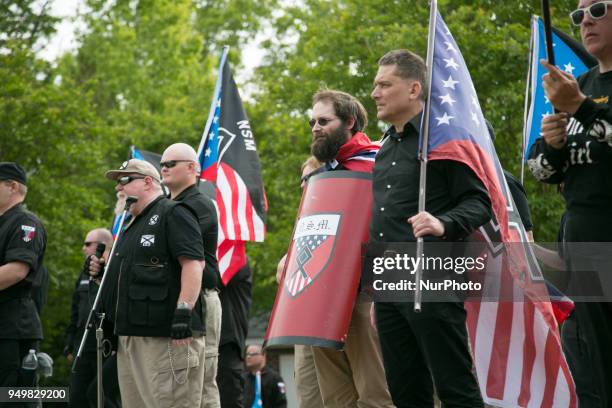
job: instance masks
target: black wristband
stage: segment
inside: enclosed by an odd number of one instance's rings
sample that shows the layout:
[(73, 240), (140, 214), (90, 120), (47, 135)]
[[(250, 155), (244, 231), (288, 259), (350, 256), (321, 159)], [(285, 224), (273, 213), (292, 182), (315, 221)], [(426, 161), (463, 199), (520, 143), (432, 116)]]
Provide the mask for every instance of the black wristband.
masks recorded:
[(191, 310), (186, 308), (176, 308), (174, 314), (171, 327), (171, 338), (176, 339), (183, 339), (187, 338), (192, 337), (191, 322)]

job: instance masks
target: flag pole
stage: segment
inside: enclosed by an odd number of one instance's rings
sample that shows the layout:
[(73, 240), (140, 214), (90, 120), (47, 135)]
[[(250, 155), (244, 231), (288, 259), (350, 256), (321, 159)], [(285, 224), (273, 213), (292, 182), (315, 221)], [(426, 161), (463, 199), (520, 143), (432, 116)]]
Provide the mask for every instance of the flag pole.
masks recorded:
[(533, 99), (532, 93), (535, 88), (533, 81), (534, 72), (538, 72), (534, 68), (534, 63), (537, 64), (537, 48), (535, 43), (537, 38), (536, 31), (538, 28), (538, 19), (536, 16), (532, 16), (528, 68), (527, 72), (525, 96), (524, 111), (524, 121), (521, 161), (521, 174), (520, 181), (524, 186), (525, 159), (528, 152), (526, 152), (527, 145), (529, 141), (530, 129), (528, 125), (529, 119), (529, 112)]
[(222, 50), (220, 61), (219, 70), (214, 92), (213, 95), (208, 117), (200, 143), (197, 152), (197, 156), (199, 161), (201, 162), (201, 154), (206, 142), (206, 138), (209, 133), (215, 113), (216, 105), (218, 101), (222, 86), (223, 72), (223, 68), (225, 64), (229, 50), (229, 45), (225, 45)]
[[(426, 182), (428, 154), (429, 125), (430, 119), (431, 96), (433, 65), (435, 41), (435, 36), (437, 9), (437, 0), (430, 0), (430, 7), (428, 44), (426, 64), (427, 68), (427, 95), (421, 127), (421, 143), (419, 153), (420, 171), (418, 207), (418, 213), (425, 211), (426, 193)], [(422, 299), (421, 282), (423, 275), (422, 262), (419, 262), (415, 272), (415, 286), (414, 308), (415, 312), (420, 312), (422, 308)], [(424, 243), (424, 239), (420, 236), (417, 240), (416, 258), (422, 257)]]
[(553, 41), (551, 24), (550, 9), (548, 0), (541, 0), (541, 4), (544, 24), (545, 34), (545, 39), (547, 50), (547, 58), (550, 65), (555, 65), (555, 57), (553, 47)]

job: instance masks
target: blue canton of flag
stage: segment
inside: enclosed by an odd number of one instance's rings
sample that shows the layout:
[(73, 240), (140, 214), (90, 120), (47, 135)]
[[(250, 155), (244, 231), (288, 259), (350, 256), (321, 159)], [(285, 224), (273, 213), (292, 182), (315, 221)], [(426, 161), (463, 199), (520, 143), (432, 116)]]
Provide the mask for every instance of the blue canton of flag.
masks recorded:
[(431, 111), (429, 145), (429, 151), (433, 150), (438, 146), (453, 140), (470, 140), (476, 142), (486, 149), (491, 149), (492, 145), (476, 93), (464, 60), (458, 49), (457, 45), (439, 13), (436, 22), (436, 31), (433, 76), (431, 94)]
[(201, 153), (200, 152), (199, 160), (202, 171), (202, 178), (215, 182), (216, 182), (216, 173), (218, 157), (219, 139), (219, 124), (221, 101), (221, 96), (219, 93), (217, 100), (209, 132), (206, 138), (206, 142)]
[[(548, 72), (540, 63), (540, 59), (546, 59), (546, 50), (544, 26), (543, 20), (535, 16), (532, 21), (532, 45), (530, 60), (530, 77), (528, 81), (529, 96), (523, 138), (523, 161), (527, 160), (528, 153), (535, 140), (541, 136), (541, 123), (543, 118), (553, 113), (554, 108), (546, 96), (542, 84), (542, 76)], [(587, 54), (586, 50), (577, 42), (565, 34), (553, 28), (553, 50), (558, 68), (576, 77), (580, 75), (596, 64), (595, 60)]]
[(493, 209), (497, 220), (502, 228), (502, 234), (507, 237), (507, 212), (505, 211), (508, 194), (502, 170), (497, 161), (497, 156), (492, 139), (489, 134), (473, 83), (465, 62), (452, 35), (448, 29), (441, 16), (437, 13), (435, 32), (434, 54), (431, 86), (428, 155), (430, 160), (443, 159), (463, 162), (475, 172), (490, 193)]

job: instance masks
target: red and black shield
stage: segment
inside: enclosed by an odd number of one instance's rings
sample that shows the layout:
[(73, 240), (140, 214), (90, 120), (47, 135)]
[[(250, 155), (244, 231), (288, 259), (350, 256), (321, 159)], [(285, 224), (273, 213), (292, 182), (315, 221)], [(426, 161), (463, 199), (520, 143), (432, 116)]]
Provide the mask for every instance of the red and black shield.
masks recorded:
[(301, 344), (342, 349), (346, 339), (361, 275), (361, 246), (368, 241), (372, 199), (371, 174), (349, 171), (330, 171), (311, 177), (303, 195), (288, 254), (282, 281), (277, 294), (265, 339), (267, 347), (279, 345)]

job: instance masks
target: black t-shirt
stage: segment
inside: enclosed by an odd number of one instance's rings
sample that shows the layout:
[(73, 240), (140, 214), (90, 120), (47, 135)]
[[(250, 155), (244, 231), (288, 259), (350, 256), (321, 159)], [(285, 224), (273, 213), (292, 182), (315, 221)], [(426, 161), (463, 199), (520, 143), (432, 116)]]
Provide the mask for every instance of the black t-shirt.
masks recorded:
[(533, 225), (525, 189), (518, 179), (508, 171), (504, 170), (504, 174), (506, 178), (511, 194), (524, 227), (526, 231), (533, 231)]
[[(416, 240), (411, 226), (406, 220), (418, 213), (418, 198), (420, 171), (420, 162), (418, 158), (418, 144), (421, 115), (419, 114), (405, 125), (403, 132), (397, 133), (393, 126), (387, 132), (375, 161), (373, 176), (373, 187), (374, 199), (370, 232), (370, 239), (374, 241), (395, 242), (408, 242)], [(443, 222), (445, 229), (445, 239), (452, 241), (466, 237), (476, 228), (488, 221), (492, 215), (491, 203), (484, 185), (468, 167), (459, 162), (448, 160), (428, 161), (427, 172), (426, 211), (435, 216)], [(426, 236), (426, 240), (439, 239)]]
[[(267, 366), (262, 369), (260, 376), (261, 380), (261, 396), (263, 408), (286, 408), (287, 404), (286, 395), (286, 388), (283, 378), (274, 370)], [(244, 374), (245, 382), (244, 392), (245, 400), (245, 407), (250, 408), (253, 404), (255, 396), (255, 382), (256, 376), (247, 370)]]
[(42, 277), (43, 260), (46, 247), (46, 233), (40, 220), (32, 213), (26, 210), (22, 204), (17, 204), (0, 216), (0, 266), (13, 262), (21, 262), (29, 265), (29, 271), (24, 279), (9, 287), (0, 291), (0, 339), (42, 339), (42, 327), (35, 303), (32, 298), (32, 287), (37, 285)]
[(211, 199), (202, 194), (194, 184), (179, 194), (175, 199), (184, 203), (190, 207), (197, 215), (204, 246), (205, 266), (202, 283), (204, 289), (222, 288), (221, 279), (218, 268), (218, 263), (216, 255), (218, 235), (218, 220), (216, 210)]
[(612, 96), (612, 71), (605, 73), (599, 73), (599, 67), (595, 67), (577, 79), (581, 89), (587, 97), (568, 124), (568, 141), (562, 149), (556, 149), (547, 145), (542, 138), (538, 138), (531, 149), (528, 162), (529, 168), (536, 178), (542, 182), (555, 184), (564, 183), (563, 193), (568, 211), (577, 214), (612, 217), (612, 144), (612, 106), (610, 100)]
[(248, 330), (248, 318), (252, 301), (252, 273), (248, 261), (246, 265), (234, 275), (219, 295), (222, 308), (222, 320), (220, 341), (219, 345), (233, 344), (238, 347), (242, 356), (245, 345), (245, 341)]

